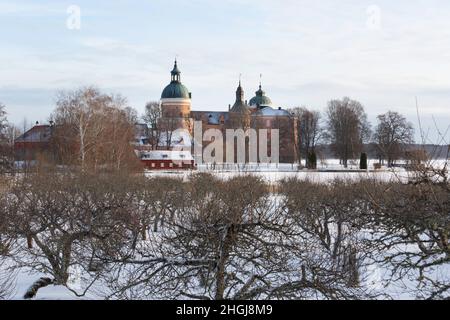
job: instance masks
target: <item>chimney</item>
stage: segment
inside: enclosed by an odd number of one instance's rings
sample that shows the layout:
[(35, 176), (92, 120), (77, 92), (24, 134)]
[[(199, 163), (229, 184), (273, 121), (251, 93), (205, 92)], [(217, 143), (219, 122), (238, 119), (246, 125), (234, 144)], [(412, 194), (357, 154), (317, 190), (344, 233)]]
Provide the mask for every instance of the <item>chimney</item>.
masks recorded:
[(229, 104), (228, 109), (229, 113), (231, 110), (231, 104)]

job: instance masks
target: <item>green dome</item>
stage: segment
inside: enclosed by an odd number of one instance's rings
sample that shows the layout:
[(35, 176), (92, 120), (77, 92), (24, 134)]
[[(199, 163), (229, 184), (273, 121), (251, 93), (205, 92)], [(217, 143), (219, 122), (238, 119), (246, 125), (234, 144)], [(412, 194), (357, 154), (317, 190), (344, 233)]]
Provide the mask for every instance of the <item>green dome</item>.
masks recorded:
[(189, 91), (184, 85), (179, 82), (172, 81), (163, 91), (162, 94), (161, 99), (173, 99), (177, 98), (190, 99), (190, 96)]
[(256, 92), (256, 96), (251, 99), (249, 103), (250, 106), (255, 106), (259, 107), (264, 106), (271, 106), (272, 104), (272, 102), (270, 98), (265, 95), (265, 93), (260, 86), (258, 91)]
[(178, 67), (177, 62), (175, 59), (174, 67), (172, 71), (171, 72), (171, 83), (163, 90), (162, 94), (161, 99), (175, 99), (179, 98), (186, 99), (190, 99), (190, 95), (189, 91), (181, 82), (180, 78), (181, 73)]

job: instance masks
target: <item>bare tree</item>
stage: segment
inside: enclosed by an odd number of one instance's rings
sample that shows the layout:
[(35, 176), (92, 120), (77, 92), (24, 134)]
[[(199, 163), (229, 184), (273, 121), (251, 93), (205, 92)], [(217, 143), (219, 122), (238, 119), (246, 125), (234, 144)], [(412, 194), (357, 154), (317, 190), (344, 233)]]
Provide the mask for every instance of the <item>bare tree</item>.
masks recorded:
[(432, 182), (427, 179), (413, 184), (392, 183), (388, 184), (372, 184), (366, 188), (365, 193), (370, 201), (371, 215), (367, 216), (367, 228), (373, 230), (371, 238), (366, 240), (371, 247), (376, 246), (379, 253), (376, 257), (375, 261), (388, 271), (387, 284), (410, 283), (407, 288), (416, 294), (418, 299), (450, 299), (450, 278), (448, 272), (448, 267), (450, 263), (450, 226), (449, 222), (450, 196), (450, 189), (447, 182)]
[[(19, 252), (13, 256), (17, 267), (23, 267), (46, 274), (31, 285), (24, 298), (33, 298), (40, 288), (50, 285), (65, 285), (77, 295), (84, 295), (98, 278), (98, 274), (92, 271), (92, 259), (98, 254), (113, 254), (114, 248), (137, 235), (129, 229), (134, 219), (135, 209), (133, 199), (133, 183), (130, 176), (122, 175), (91, 175), (72, 172), (70, 174), (52, 173), (42, 173), (31, 175), (18, 183), (12, 189), (9, 203), (6, 208), (9, 234), (19, 236), (23, 241), (17, 241), (15, 249)], [(69, 279), (75, 268), (82, 268), (88, 281), (82, 291), (74, 291), (69, 284)]]
[(160, 125), (162, 137), (160, 143), (159, 147), (169, 150), (173, 147), (174, 143), (174, 138), (173, 134), (175, 130), (179, 129), (182, 124), (186, 122), (185, 121), (186, 119), (181, 120), (181, 123), (179, 119), (174, 118), (170, 117), (163, 117), (160, 122)]
[(7, 231), (8, 218), (6, 213), (8, 205), (8, 199), (7, 195), (8, 187), (5, 187), (9, 184), (4, 181), (1, 181), (4, 187), (4, 190), (0, 189), (0, 300), (3, 300), (9, 298), (13, 292), (14, 286), (15, 288), (16, 271), (10, 269), (10, 261), (9, 256), (12, 254), (11, 249), (15, 240), (13, 236), (12, 238)]
[(405, 145), (413, 143), (414, 139), (414, 132), (413, 125), (405, 119), (407, 118), (396, 112), (391, 111), (378, 116), (378, 123), (375, 130), (374, 139), (380, 155), (380, 161), (387, 160), (389, 166), (394, 165), (395, 161), (400, 157), (402, 150)]
[(0, 172), (7, 171), (11, 170), (13, 159), (13, 145), (11, 142), (9, 134), (9, 130), (11, 126), (8, 122), (7, 118), (7, 114), (5, 109), (6, 107), (0, 102)]
[(3, 132), (6, 128), (8, 124), (8, 121), (6, 116), (7, 114), (5, 108), (6, 110), (5, 104), (4, 106), (1, 102), (0, 104), (0, 132), (4, 133)]
[(322, 129), (320, 125), (320, 119), (321, 117), (320, 112), (310, 110), (305, 107), (300, 107), (289, 110), (296, 117), (297, 123), (297, 151), (299, 161), (304, 156), (306, 163), (307, 168), (309, 159), (308, 155), (316, 151), (315, 150), (316, 146), (322, 137)]
[(375, 292), (366, 286), (363, 271), (367, 264), (366, 258), (370, 253), (371, 248), (363, 247), (360, 240), (363, 223), (360, 217), (365, 214), (365, 206), (358, 194), (359, 184), (347, 184), (341, 181), (335, 181), (329, 185), (312, 183), (291, 179), (282, 182), (282, 193), (286, 198), (285, 210), (287, 215), (293, 216), (296, 222), (295, 226), (299, 229), (298, 246), (298, 251), (293, 251), (299, 256), (304, 286), (301, 290), (302, 295), (311, 298), (344, 299), (376, 298), (380, 293)]
[(161, 106), (159, 102), (148, 102), (145, 107), (145, 113), (143, 117), (142, 117), (144, 121), (147, 125), (149, 129), (149, 141), (151, 145), (153, 150), (157, 150), (161, 137), (161, 127), (160, 129), (162, 115), (162, 111)]
[(255, 177), (240, 177), (224, 183), (206, 175), (202, 175), (192, 178), (185, 187), (184, 196), (177, 203), (173, 203), (174, 212), (172, 217), (168, 219), (158, 233), (152, 233), (150, 239), (132, 252), (127, 252), (117, 273), (109, 279), (111, 292), (109, 297), (142, 299), (148, 297), (206, 299), (255, 299), (267, 297), (273, 289), (271, 282), (283, 276), (283, 270), (288, 267), (288, 256), (282, 253), (289, 248), (287, 236), (291, 233), (287, 221), (276, 208), (268, 193), (265, 184)]
[(70, 92), (60, 92), (58, 96), (57, 107), (52, 117), (56, 123), (53, 136), (53, 142), (56, 146), (61, 161), (66, 164), (80, 165), (83, 170), (90, 169), (97, 169), (107, 167), (116, 169), (137, 166), (137, 158), (134, 154), (131, 143), (134, 139), (135, 130), (134, 125), (135, 117), (132, 110), (126, 106), (126, 100), (120, 96), (107, 95), (92, 87), (89, 87)]
[(345, 96), (342, 100), (333, 100), (328, 103), (327, 114), (327, 137), (331, 144), (336, 156), (341, 160), (342, 164), (346, 167), (348, 166), (348, 160), (356, 157), (361, 152), (363, 145), (370, 137), (370, 125), (367, 120), (367, 116), (362, 105), (358, 101), (352, 100)]
[(126, 106), (123, 110), (125, 117), (125, 118), (129, 123), (136, 124), (138, 121), (138, 115), (137, 110), (129, 106)]
[[(148, 240), (135, 247), (121, 248), (122, 259), (109, 258), (109, 263), (115, 263), (117, 267), (113, 274), (108, 274), (105, 280), (109, 285), (110, 292), (107, 298), (126, 298), (131, 299), (162, 298), (171, 299), (184, 298), (208, 300), (213, 299), (309, 299), (313, 298), (342, 299), (368, 298), (373, 297), (359, 282), (359, 263), (362, 256), (351, 224), (352, 218), (347, 215), (355, 208), (336, 200), (327, 211), (314, 212), (316, 218), (308, 218), (308, 212), (299, 213), (308, 197), (295, 204), (290, 192), (285, 193), (286, 201), (272, 196), (267, 185), (257, 178), (250, 176), (234, 178), (228, 181), (220, 181), (209, 175), (202, 174), (193, 176), (184, 184), (183, 195), (171, 204), (173, 212), (158, 232), (150, 233)], [(348, 203), (354, 204), (349, 193), (345, 193)], [(324, 213), (330, 215), (325, 220), (319, 219)], [(335, 208), (343, 208), (337, 214), (332, 213)], [(331, 195), (325, 191), (321, 200)], [(338, 194), (340, 185), (335, 187), (334, 194)], [(314, 206), (320, 207), (320, 201), (314, 201)], [(339, 234), (333, 236), (335, 226)], [(315, 222), (322, 223), (323, 229)], [(312, 190), (310, 194), (318, 194)]]
[(192, 124), (188, 120), (190, 119), (180, 119), (170, 113), (166, 115), (163, 114), (160, 103), (156, 102), (148, 102), (145, 109), (145, 113), (142, 118), (149, 128), (149, 139), (153, 150), (157, 150), (160, 148), (170, 150), (173, 145), (173, 132), (181, 127), (190, 127)]

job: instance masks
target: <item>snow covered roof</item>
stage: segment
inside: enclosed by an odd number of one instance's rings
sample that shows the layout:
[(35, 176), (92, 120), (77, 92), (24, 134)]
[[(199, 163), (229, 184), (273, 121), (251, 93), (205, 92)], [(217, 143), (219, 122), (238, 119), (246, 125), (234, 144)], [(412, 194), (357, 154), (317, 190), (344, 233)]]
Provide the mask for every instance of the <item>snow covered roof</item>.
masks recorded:
[(144, 160), (175, 160), (173, 161), (187, 160), (189, 161), (194, 159), (190, 151), (171, 151), (155, 150), (153, 151), (141, 152), (141, 159)]
[(209, 124), (213, 125), (217, 125), (221, 124), (221, 117), (223, 117), (223, 120), (226, 121), (228, 120), (229, 116), (228, 112), (205, 111), (192, 111), (192, 114), (195, 120), (200, 120), (207, 119), (208, 123)]
[(257, 115), (268, 116), (290, 116), (290, 113), (287, 111), (280, 108), (276, 109), (275, 109), (271, 107), (266, 107), (258, 111)]

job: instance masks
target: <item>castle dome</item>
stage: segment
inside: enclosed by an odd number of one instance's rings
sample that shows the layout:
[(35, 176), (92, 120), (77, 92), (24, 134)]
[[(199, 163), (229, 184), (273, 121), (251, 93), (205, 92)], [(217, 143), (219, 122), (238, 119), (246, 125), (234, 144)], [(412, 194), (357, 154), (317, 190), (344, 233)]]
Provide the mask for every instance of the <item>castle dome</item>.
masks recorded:
[(272, 102), (270, 98), (266, 96), (264, 91), (262, 89), (261, 84), (258, 91), (256, 91), (256, 96), (251, 99), (249, 103), (250, 106), (254, 108), (256, 107), (259, 108), (270, 106), (272, 106)]
[(175, 82), (171, 82), (163, 91), (162, 94), (161, 99), (174, 99), (179, 98), (186, 99), (190, 99), (190, 96), (189, 91), (183, 84)]
[(174, 68), (171, 72), (171, 83), (167, 86), (165, 88), (162, 93), (161, 98), (162, 99), (190, 99), (191, 95), (189, 91), (181, 82), (180, 77), (181, 73), (177, 65), (177, 61), (175, 60)]

